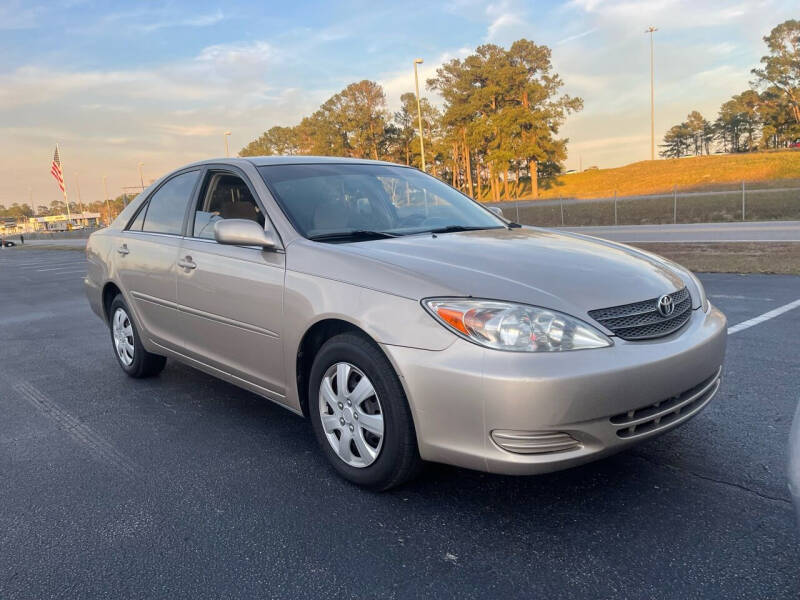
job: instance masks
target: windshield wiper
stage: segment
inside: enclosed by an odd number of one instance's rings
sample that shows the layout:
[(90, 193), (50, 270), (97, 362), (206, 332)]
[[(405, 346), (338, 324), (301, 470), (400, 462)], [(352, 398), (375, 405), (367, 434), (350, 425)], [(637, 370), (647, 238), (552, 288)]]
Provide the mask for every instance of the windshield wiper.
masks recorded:
[(347, 240), (357, 241), (377, 239), (382, 239), (399, 237), (399, 234), (382, 231), (362, 230), (345, 231), (325, 233), (309, 236), (308, 239), (315, 241), (324, 241)]
[(452, 232), (471, 231), (493, 229), (498, 229), (502, 227), (486, 226), (473, 226), (453, 225), (449, 225), (429, 230), (425, 232), (434, 233), (445, 233)]

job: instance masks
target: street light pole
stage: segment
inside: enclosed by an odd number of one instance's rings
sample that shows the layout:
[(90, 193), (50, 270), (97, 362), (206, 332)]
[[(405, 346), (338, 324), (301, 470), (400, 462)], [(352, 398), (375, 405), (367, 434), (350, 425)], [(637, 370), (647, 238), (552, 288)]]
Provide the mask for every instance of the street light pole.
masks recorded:
[(225, 156), (227, 157), (231, 156), (229, 154), (228, 135), (229, 137), (232, 133), (230, 131), (226, 131), (223, 135), (225, 144)]
[(76, 187), (78, 198), (79, 208), (80, 206), (82, 220), (84, 221), (84, 225), (86, 225), (86, 220), (84, 208), (82, 202), (79, 181), (79, 177), (78, 172), (75, 172)]
[(142, 191), (144, 191), (144, 185), (143, 180), (142, 167), (145, 163), (141, 162), (139, 163), (138, 164), (138, 171), (140, 178), (140, 182)]
[(420, 139), (421, 159), (421, 163), (422, 171), (425, 172), (426, 168), (424, 146), (424, 140), (422, 120), (421, 112), (417, 65), (423, 63), (423, 59), (419, 58), (414, 59), (414, 74), (415, 78), (416, 100), (418, 116), (418, 122)]
[(108, 192), (107, 187), (107, 176), (102, 177), (103, 182), (105, 197), (107, 209), (107, 224), (110, 225), (111, 221), (111, 212)]
[(651, 25), (645, 32), (650, 34), (650, 85), (651, 131), (651, 160), (655, 160), (655, 149), (654, 126), (654, 48), (653, 33), (659, 30)]

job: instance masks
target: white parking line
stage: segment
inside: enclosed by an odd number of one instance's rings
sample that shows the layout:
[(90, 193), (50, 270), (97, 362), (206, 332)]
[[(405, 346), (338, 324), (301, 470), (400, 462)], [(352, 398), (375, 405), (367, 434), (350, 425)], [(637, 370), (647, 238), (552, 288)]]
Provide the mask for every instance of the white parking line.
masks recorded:
[(87, 270), (85, 268), (83, 269), (67, 271), (63, 271), (52, 273), (46, 274), (51, 277), (53, 277), (65, 275), (86, 274)]
[(69, 264), (66, 264), (56, 267), (40, 269), (36, 269), (37, 272), (41, 272), (54, 271), (68, 269), (73, 268), (80, 265), (80, 263), (73, 263)]
[(792, 302), (772, 310), (763, 314), (728, 328), (728, 334), (730, 335), (744, 330), (776, 317), (793, 309), (800, 307), (800, 299), (799, 299)]
[(708, 297), (714, 299), (720, 298), (724, 299), (743, 300), (763, 301), (770, 302), (775, 301), (772, 298), (758, 297), (739, 295), (713, 294)]

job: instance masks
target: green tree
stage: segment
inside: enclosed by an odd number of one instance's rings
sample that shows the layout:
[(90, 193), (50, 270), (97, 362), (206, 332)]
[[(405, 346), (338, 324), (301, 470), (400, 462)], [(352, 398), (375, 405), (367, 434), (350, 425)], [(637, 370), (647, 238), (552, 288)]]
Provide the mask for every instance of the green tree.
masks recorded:
[(454, 168), (462, 173), (467, 192), (473, 194), (472, 166), (476, 167), (478, 194), (484, 173), (488, 174), (492, 198), (499, 199), (501, 185), (507, 199), (511, 196), (509, 184), (512, 170), (516, 170), (515, 182), (519, 184), (521, 168), (526, 169), (531, 179), (533, 196), (537, 194), (539, 176), (550, 177), (559, 172), (566, 155), (566, 139), (557, 139), (557, 134), (567, 115), (582, 108), (582, 99), (559, 94), (564, 82), (552, 70), (550, 49), (522, 38), (507, 49), (490, 44), (480, 46), (474, 54), (462, 59), (453, 59), (438, 69), (436, 77), (428, 80), (428, 87), (439, 92), (446, 103), (442, 120), (446, 131), (446, 137), (452, 146)]
[(381, 86), (375, 82), (365, 80), (349, 85), (343, 90), (326, 101), (314, 116), (322, 129), (327, 131), (326, 139), (336, 138), (334, 147), (341, 149), (346, 156), (378, 159), (383, 136), (388, 119), (385, 94)]
[(695, 145), (696, 137), (693, 128), (686, 122), (670, 127), (665, 135), (661, 147), (660, 156), (667, 158), (680, 158), (686, 156), (695, 151)]
[(759, 115), (762, 125), (761, 145), (765, 148), (783, 148), (800, 136), (800, 124), (797, 123), (792, 115), (791, 105), (788, 96), (779, 89), (773, 86), (763, 91), (760, 95), (760, 102), (758, 108)]
[[(414, 92), (408, 92), (401, 95), (401, 109), (394, 114), (394, 120), (397, 130), (397, 139), (402, 149), (402, 161), (406, 164), (421, 167), (421, 150), (419, 140), (419, 120), (417, 111), (416, 96)], [(432, 150), (435, 137), (438, 132), (441, 114), (426, 98), (420, 98), (420, 108), (424, 137), (424, 142), (427, 154)]]
[(758, 110), (760, 99), (758, 93), (753, 90), (748, 90), (734, 96), (720, 107), (719, 115), (715, 124), (719, 138), (725, 151), (736, 152), (743, 152), (756, 150), (761, 121)]
[(690, 112), (685, 123), (686, 127), (690, 130), (692, 138), (692, 148), (695, 155), (702, 155), (704, 151), (708, 155), (710, 152), (710, 145), (713, 138), (713, 128), (710, 122), (705, 119), (700, 112), (695, 110)]
[(264, 133), (258, 138), (250, 143), (239, 152), (239, 156), (295, 155), (299, 153), (298, 133), (296, 127), (290, 127), (274, 126)]
[(795, 123), (800, 124), (800, 20), (787, 20), (772, 29), (769, 35), (763, 38), (770, 53), (761, 58), (761, 67), (751, 70), (757, 78), (756, 83), (773, 87), (786, 97), (790, 111)]

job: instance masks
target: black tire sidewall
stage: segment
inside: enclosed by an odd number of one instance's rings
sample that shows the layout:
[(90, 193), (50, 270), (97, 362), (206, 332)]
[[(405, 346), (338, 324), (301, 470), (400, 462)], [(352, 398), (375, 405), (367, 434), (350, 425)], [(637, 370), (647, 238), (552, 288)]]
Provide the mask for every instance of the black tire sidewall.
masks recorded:
[[(390, 486), (395, 476), (397, 467), (401, 463), (405, 445), (409, 444), (409, 433), (413, 434), (413, 425), (409, 431), (410, 413), (402, 387), (391, 365), (379, 348), (364, 338), (353, 334), (342, 334), (331, 339), (324, 344), (315, 358), (309, 379), (308, 406), (309, 414), (317, 441), (334, 469), (345, 478), (359, 485), (374, 489), (384, 489)], [(347, 362), (355, 366), (369, 378), (377, 393), (384, 419), (384, 436), (379, 456), (371, 465), (361, 468), (351, 466), (342, 461), (330, 445), (322, 426), (319, 404), (319, 388), (323, 376), (329, 367), (338, 362)]]
[[(121, 294), (115, 297), (110, 306), (109, 313), (109, 329), (111, 337), (113, 353), (119, 365), (128, 375), (137, 376), (143, 372), (144, 368), (144, 363), (147, 353), (141, 343), (140, 339), (139, 330), (137, 326), (132, 313)], [(118, 308), (123, 309), (127, 315), (133, 331), (134, 351), (134, 356), (131, 365), (125, 365), (121, 360), (116, 350), (113, 328), (113, 321), (115, 313)]]

